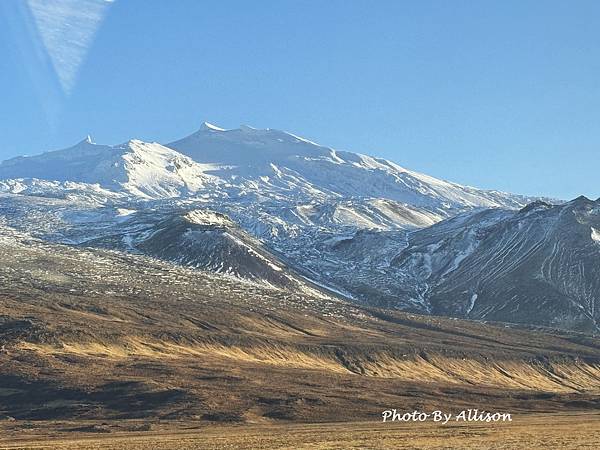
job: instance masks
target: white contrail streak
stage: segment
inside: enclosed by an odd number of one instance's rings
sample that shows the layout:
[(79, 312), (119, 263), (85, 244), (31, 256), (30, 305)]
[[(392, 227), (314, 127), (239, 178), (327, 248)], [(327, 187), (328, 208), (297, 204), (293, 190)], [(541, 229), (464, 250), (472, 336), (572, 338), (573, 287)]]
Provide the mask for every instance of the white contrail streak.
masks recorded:
[(74, 87), (80, 67), (83, 62), (97, 30), (110, 6), (114, 0), (27, 0), (27, 4), (30, 10), (41, 39), (64, 92), (68, 95)]

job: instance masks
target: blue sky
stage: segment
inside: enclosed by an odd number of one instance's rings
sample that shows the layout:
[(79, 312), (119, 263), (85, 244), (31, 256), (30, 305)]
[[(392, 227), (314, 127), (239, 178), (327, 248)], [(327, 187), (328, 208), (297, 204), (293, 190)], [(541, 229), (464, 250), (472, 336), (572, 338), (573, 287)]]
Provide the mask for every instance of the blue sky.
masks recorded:
[[(114, 144), (133, 138), (166, 142), (193, 132), (205, 120), (230, 129), (242, 124), (288, 130), (331, 147), (386, 157), (406, 167), (460, 183), (515, 192), (569, 198), (584, 194), (595, 199), (600, 196), (599, 168), (600, 162), (600, 1), (383, 1), (339, 0), (292, 1), (112, 0), (1, 0), (0, 5), (0, 159), (69, 146), (91, 134), (96, 142)], [(73, 35), (73, 24), (81, 24), (84, 33)], [(90, 11), (72, 10), (73, 2)]]

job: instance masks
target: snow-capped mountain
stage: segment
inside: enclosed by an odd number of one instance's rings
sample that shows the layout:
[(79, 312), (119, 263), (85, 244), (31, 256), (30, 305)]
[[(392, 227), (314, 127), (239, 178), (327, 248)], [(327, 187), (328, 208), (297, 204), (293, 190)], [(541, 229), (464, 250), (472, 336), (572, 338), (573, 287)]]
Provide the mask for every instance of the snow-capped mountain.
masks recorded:
[(253, 191), (259, 196), (280, 200), (285, 199), (297, 202), (309, 202), (352, 197), (387, 199), (441, 213), (478, 207), (521, 207), (528, 202), (525, 197), (493, 191), (486, 191), (463, 186), (408, 170), (391, 161), (356, 153), (335, 150), (283, 131), (242, 126), (237, 129), (226, 130), (204, 122), (200, 130), (187, 137), (166, 145), (196, 160), (220, 166), (219, 170), (212, 173), (247, 191)]
[(410, 274), (414, 279), (405, 283), (412, 287), (406, 295), (420, 298), (432, 313), (498, 321), (527, 323), (600, 332), (600, 200), (595, 202), (582, 196), (570, 202), (556, 206), (541, 202), (533, 203), (519, 211), (486, 210), (457, 217), (411, 234), (406, 248), (390, 262), (401, 274)]
[[(238, 129), (227, 130), (205, 123), (200, 130), (185, 138), (166, 145), (132, 140), (122, 145), (112, 146), (94, 144), (89, 137), (72, 147), (39, 155), (13, 158), (0, 164), (0, 180), (21, 179), (18, 190), (25, 191), (38, 180), (87, 183), (116, 192), (124, 192), (137, 199), (194, 198), (205, 196), (235, 197), (253, 202), (275, 201), (293, 205), (302, 204), (320, 204), (347, 199), (375, 199), (370, 205), (377, 205), (377, 200), (389, 200), (413, 210), (419, 208), (417, 215), (424, 211), (439, 218), (450, 216), (459, 211), (480, 207), (519, 208), (531, 200), (522, 196), (467, 187), (411, 171), (384, 159), (328, 148), (286, 132), (271, 129), (261, 130), (243, 126)], [(385, 209), (396, 209), (397, 205), (378, 203)], [(337, 211), (343, 214), (344, 207), (340, 205)]]
[[(592, 309), (595, 281), (584, 281), (582, 276), (597, 276), (592, 267), (600, 239), (600, 224), (591, 225), (586, 240), (568, 241), (549, 225), (536, 225), (535, 214), (559, 214), (561, 225), (571, 213), (555, 213), (572, 204), (547, 208), (533, 198), (463, 186), (411, 171), (389, 161), (361, 154), (335, 150), (283, 131), (246, 127), (229, 130), (205, 123), (201, 129), (186, 138), (164, 145), (133, 140), (118, 146), (97, 145), (87, 139), (68, 149), (12, 159), (0, 164), (0, 223), (42, 239), (73, 245), (98, 246), (143, 254), (188, 267), (222, 273), (284, 289), (311, 289), (320, 286), (356, 302), (428, 313), (589, 329), (596, 319)], [(540, 250), (571, 252), (568, 260), (546, 255), (547, 261), (557, 260), (565, 272), (540, 282), (546, 262), (527, 259)], [(575, 223), (558, 228), (581, 234)], [(530, 295), (544, 285), (543, 295)], [(520, 270), (507, 279), (510, 267)]]
[(195, 193), (217, 180), (204, 173), (210, 166), (198, 164), (190, 158), (157, 143), (147, 143), (137, 140), (132, 140), (122, 145), (112, 146), (94, 144), (89, 136), (76, 145), (63, 150), (48, 152), (37, 156), (12, 158), (0, 164), (0, 179), (34, 179), (29, 181), (23, 180), (11, 189), (27, 190), (32, 184), (41, 186), (35, 179), (61, 182), (77, 182), (97, 185), (108, 190), (125, 192), (139, 198), (148, 199), (179, 197)]

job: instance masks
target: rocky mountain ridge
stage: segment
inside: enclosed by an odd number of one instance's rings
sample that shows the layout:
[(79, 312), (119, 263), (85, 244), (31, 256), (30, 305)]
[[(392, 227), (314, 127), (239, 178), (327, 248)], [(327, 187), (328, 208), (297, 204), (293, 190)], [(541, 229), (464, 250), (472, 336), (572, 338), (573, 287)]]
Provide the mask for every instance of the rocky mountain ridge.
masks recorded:
[(487, 320), (525, 323), (597, 331), (597, 274), (594, 270), (600, 238), (595, 202), (582, 199), (556, 206), (547, 200), (467, 187), (414, 172), (381, 158), (331, 149), (287, 132), (243, 126), (229, 131), (206, 122), (198, 132), (167, 145), (134, 140), (114, 147), (95, 144), (89, 138), (71, 148), (31, 157), (14, 158), (0, 164), (0, 220), (10, 227), (42, 239), (81, 246), (95, 246), (145, 254), (177, 264), (289, 289), (307, 284), (361, 303), (419, 312)]

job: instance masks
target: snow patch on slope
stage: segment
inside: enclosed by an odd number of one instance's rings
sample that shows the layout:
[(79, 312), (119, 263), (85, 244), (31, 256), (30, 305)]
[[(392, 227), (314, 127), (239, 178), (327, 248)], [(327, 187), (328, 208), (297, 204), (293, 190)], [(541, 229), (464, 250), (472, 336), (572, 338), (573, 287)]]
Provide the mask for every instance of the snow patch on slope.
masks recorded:
[(216, 131), (221, 132), (226, 131), (226, 130), (215, 125), (211, 123), (207, 122), (203, 122), (201, 126), (202, 131), (203, 130)]
[(184, 216), (185, 219), (190, 222), (202, 225), (231, 226), (235, 224), (227, 216), (208, 210), (196, 210), (186, 213)]
[(479, 294), (475, 293), (471, 296), (470, 301), (468, 307), (466, 311), (466, 315), (468, 315), (473, 309), (475, 305), (475, 303), (478, 297), (478, 295)]

